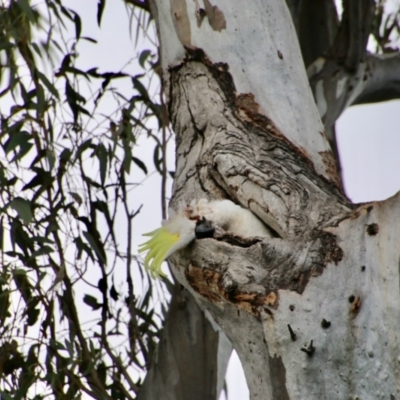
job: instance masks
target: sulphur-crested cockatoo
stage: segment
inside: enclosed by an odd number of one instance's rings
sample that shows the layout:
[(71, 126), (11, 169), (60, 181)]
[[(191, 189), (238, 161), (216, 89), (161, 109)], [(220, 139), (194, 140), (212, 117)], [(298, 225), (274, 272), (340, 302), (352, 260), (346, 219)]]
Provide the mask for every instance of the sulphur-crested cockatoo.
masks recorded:
[[(196, 238), (196, 226), (199, 228), (197, 237), (202, 237), (201, 232), (212, 230), (214, 226), (218, 226), (225, 230), (244, 237), (252, 237), (256, 236), (271, 237), (271, 231), (250, 211), (235, 204), (231, 200), (209, 201), (202, 199), (197, 202), (192, 201), (190, 205), (183, 208), (181, 212), (172, 216), (167, 220), (163, 220), (161, 227), (142, 236), (150, 237), (149, 240), (139, 246), (139, 253), (147, 252), (144, 262), (146, 269), (148, 269), (153, 277), (160, 277), (164, 275), (161, 269), (162, 262), (176, 251), (185, 247)], [(199, 224), (203, 224), (202, 228)]]

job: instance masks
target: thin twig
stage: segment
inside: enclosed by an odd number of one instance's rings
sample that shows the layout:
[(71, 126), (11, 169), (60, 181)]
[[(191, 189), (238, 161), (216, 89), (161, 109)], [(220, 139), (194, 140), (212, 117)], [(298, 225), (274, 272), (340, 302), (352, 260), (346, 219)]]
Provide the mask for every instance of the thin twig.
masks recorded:
[(146, 0), (140, 1), (142, 0), (125, 0), (125, 3), (131, 4), (148, 12), (151, 13), (150, 11), (150, 7), (148, 1)]
[(164, 102), (164, 93), (163, 86), (161, 83), (160, 90), (161, 113), (162, 129), (162, 141), (161, 145), (162, 153), (162, 171), (161, 194), (161, 198), (162, 216), (163, 220), (167, 218), (167, 209), (166, 188), (168, 175), (167, 164), (167, 140), (166, 136), (167, 116), (167, 110), (166, 106)]
[(128, 327), (129, 341), (132, 353), (131, 356), (132, 359), (135, 346), (132, 336), (137, 340), (143, 352), (145, 358), (144, 345), (140, 337), (137, 314), (134, 302), (134, 297), (133, 282), (131, 273), (132, 251), (132, 220), (140, 211), (141, 207), (134, 214), (129, 211), (127, 194), (126, 189), (125, 173), (123, 169), (121, 169), (121, 179), (122, 201), (127, 219), (128, 226), (127, 227), (127, 257), (126, 270), (128, 289), (128, 306), (130, 317), (129, 326), (131, 326), (133, 331)]

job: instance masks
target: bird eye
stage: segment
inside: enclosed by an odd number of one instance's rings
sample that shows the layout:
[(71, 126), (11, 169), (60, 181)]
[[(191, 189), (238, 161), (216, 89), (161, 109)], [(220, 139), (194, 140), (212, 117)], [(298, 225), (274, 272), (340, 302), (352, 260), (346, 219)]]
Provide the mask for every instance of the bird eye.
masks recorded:
[(195, 233), (196, 239), (211, 238), (213, 237), (215, 229), (212, 225), (212, 223), (204, 218), (201, 219), (196, 222)]

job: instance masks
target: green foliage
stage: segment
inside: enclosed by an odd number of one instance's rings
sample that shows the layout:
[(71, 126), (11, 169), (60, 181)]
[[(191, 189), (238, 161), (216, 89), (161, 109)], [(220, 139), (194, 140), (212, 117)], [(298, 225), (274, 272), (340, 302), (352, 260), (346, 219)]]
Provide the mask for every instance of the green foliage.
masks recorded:
[[(137, 210), (130, 209), (129, 195), (137, 180), (133, 173), (133, 164), (147, 175), (150, 169), (136, 153), (135, 145), (139, 135), (145, 135), (155, 144), (154, 161), (156, 170), (163, 174), (164, 144), (158, 131), (150, 128), (156, 120), (160, 130), (168, 127), (164, 105), (156, 102), (154, 93), (149, 93), (148, 84), (157, 66), (156, 49), (142, 51), (137, 61), (142, 74), (132, 75), (125, 71), (99, 72), (101, 66), (86, 70), (79, 68), (79, 58), (75, 50), (79, 41), (86, 40), (95, 45), (95, 39), (82, 36), (83, 22), (77, 12), (65, 6), (61, 0), (47, 0), (36, 8), (30, 0), (11, 0), (0, 5), (0, 247), (0, 384), (2, 399), (78, 399), (84, 393), (96, 399), (133, 399), (151, 359), (158, 339), (162, 318), (154, 303), (154, 287), (131, 251), (132, 227)], [(118, 242), (114, 220), (123, 209), (127, 223), (128, 246), (123, 249)], [(104, 115), (101, 105), (106, 95), (114, 99), (115, 109)], [(99, 27), (105, 12), (106, 0), (98, 0), (96, 19)], [(130, 12), (142, 22), (151, 18), (145, 12), (131, 7)], [(119, 90), (116, 80), (130, 86), (132, 94), (129, 98)], [(143, 281), (134, 283), (131, 271), (137, 268)]]

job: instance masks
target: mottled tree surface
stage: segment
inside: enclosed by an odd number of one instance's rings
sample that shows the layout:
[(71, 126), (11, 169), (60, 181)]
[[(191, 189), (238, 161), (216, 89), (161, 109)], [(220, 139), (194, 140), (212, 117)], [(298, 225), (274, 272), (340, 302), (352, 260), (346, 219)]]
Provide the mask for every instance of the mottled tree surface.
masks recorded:
[[(312, 9), (308, 1), (283, 2), (223, 0), (218, 1), (154, 0), (151, 4), (160, 39), (164, 86), (168, 94), (169, 114), (177, 138), (177, 169), (170, 207), (175, 210), (182, 201), (188, 203), (193, 199), (229, 199), (251, 210), (275, 233), (275, 238), (239, 238), (232, 232), (217, 231), (213, 239), (198, 240), (171, 258), (175, 276), (194, 296), (200, 306), (228, 337), (241, 358), (252, 399), (400, 399), (399, 341), (400, 301), (399, 283), (400, 229), (400, 201), (396, 196), (386, 201), (362, 205), (351, 204), (342, 192), (335, 150), (334, 123), (342, 111), (351, 104), (393, 98), (396, 87), (388, 88), (398, 64), (398, 55), (382, 56), (367, 54), (365, 48), (374, 15), (373, 1), (344, 1), (344, 14), (339, 24), (333, 2), (326, 0), (320, 9)], [(317, 18), (326, 17), (329, 23), (320, 28), (321, 38), (305, 52), (306, 40), (311, 34), (305, 23), (318, 13)], [(296, 34), (299, 38), (314, 95), (310, 89)], [(383, 73), (383, 65), (392, 71), (392, 75)], [(224, 365), (224, 356), (216, 360)]]

